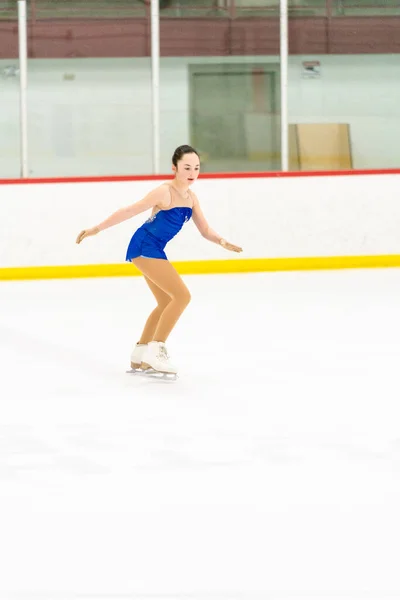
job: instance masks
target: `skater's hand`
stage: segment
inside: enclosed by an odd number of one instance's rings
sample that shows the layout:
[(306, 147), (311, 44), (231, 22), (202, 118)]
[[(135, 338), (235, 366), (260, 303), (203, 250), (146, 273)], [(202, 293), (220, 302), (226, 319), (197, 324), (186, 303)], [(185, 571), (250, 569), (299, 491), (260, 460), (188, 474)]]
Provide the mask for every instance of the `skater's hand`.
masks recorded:
[(235, 245), (228, 242), (224, 239), (223, 238), (220, 242), (220, 245), (227, 250), (239, 253), (243, 251), (241, 247)]
[(79, 244), (81, 243), (83, 239), (87, 237), (97, 235), (95, 234), (99, 233), (99, 229), (96, 227), (93, 228), (81, 231), (76, 240), (76, 243)]

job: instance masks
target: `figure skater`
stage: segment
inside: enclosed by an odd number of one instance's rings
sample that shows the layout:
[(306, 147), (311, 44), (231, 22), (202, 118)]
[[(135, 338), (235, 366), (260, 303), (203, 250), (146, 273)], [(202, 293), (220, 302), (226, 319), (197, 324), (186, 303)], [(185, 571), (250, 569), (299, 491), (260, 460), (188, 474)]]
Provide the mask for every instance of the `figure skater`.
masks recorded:
[(189, 188), (199, 176), (200, 160), (198, 153), (191, 146), (183, 145), (175, 150), (172, 159), (172, 169), (174, 173), (174, 179), (155, 188), (141, 200), (131, 205), (118, 210), (97, 226), (84, 230), (77, 236), (76, 244), (81, 243), (83, 239), (140, 214), (152, 208), (151, 216), (134, 234), (127, 249), (126, 260), (133, 263), (143, 275), (158, 304), (148, 318), (141, 336), (131, 355), (131, 369), (177, 375), (177, 368), (170, 362), (165, 343), (167, 339), (190, 300), (190, 293), (182, 279), (168, 259), (164, 251), (165, 246), (181, 229), (184, 223), (192, 217), (200, 233), (205, 239), (220, 245), (227, 250), (239, 253), (243, 249), (228, 242), (214, 231), (208, 224), (200, 207), (197, 197)]

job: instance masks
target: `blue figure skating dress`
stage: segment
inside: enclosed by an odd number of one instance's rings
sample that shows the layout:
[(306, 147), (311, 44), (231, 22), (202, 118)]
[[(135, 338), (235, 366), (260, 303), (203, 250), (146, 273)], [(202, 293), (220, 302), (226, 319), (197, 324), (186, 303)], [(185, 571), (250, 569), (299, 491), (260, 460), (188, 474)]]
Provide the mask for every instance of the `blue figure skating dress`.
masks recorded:
[(181, 229), (185, 222), (189, 221), (192, 215), (192, 208), (186, 207), (175, 207), (170, 209), (160, 210), (149, 218), (134, 234), (132, 237), (127, 250), (126, 261), (133, 261), (131, 260), (138, 257), (162, 259), (167, 260), (167, 257), (164, 251), (166, 245)]

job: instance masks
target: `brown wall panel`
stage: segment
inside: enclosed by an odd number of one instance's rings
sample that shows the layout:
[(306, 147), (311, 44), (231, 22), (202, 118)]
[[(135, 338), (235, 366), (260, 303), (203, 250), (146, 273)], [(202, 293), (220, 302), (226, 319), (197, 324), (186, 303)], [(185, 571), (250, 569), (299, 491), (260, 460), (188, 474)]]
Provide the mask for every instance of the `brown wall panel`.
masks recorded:
[(330, 53), (335, 54), (359, 54), (400, 53), (400, 17), (390, 16), (392, 17), (336, 18), (331, 20), (330, 25)]
[(289, 20), (289, 54), (324, 54), (329, 53), (329, 49), (328, 42), (329, 38), (328, 25), (329, 21), (325, 18), (314, 18), (297, 18)]
[(18, 57), (18, 27), (17, 23), (13, 22), (0, 22), (0, 58), (12, 58), (14, 59)]
[(210, 56), (214, 55), (219, 56), (229, 54), (229, 41), (231, 21), (227, 19), (186, 19), (179, 18), (175, 19), (162, 19), (160, 27), (160, 52), (162, 56), (189, 56), (193, 55), (206, 56)]
[[(166, 19), (161, 22), (161, 56), (204, 56), (211, 55), (216, 56), (233, 55), (237, 56), (246, 55), (279, 55), (279, 20), (275, 18), (266, 19), (196, 19), (188, 20), (176, 19), (172, 20)], [(295, 19), (290, 22), (290, 52), (294, 54), (309, 53), (325, 53), (327, 49), (326, 28), (326, 19), (320, 18), (313, 19)]]
[(237, 19), (232, 21), (232, 26), (230, 50), (230, 54), (238, 56), (250, 54), (259, 55), (279, 55), (280, 36), (279, 27), (279, 19), (275, 18), (267, 19)]
[[(150, 55), (150, 23), (144, 18), (124, 20), (79, 20), (39, 21), (29, 24), (29, 56), (39, 58), (97, 57), (141, 57)], [(275, 18), (243, 19), (226, 19), (204, 18), (180, 19), (162, 19), (160, 34), (161, 56), (180, 56), (279, 55), (279, 20)], [(290, 41), (289, 48), (290, 54), (349, 54), (372, 53), (400, 53), (400, 17), (336, 18), (332, 19), (303, 17), (291, 19), (289, 25)], [(15, 22), (0, 22), (0, 58), (16, 58), (18, 50), (17, 26)]]
[(149, 55), (148, 22), (144, 19), (134, 19), (127, 21), (112, 21), (108, 20), (88, 21), (37, 22), (33, 27), (29, 42), (29, 57), (44, 58), (102, 57), (114, 57), (145, 56)]

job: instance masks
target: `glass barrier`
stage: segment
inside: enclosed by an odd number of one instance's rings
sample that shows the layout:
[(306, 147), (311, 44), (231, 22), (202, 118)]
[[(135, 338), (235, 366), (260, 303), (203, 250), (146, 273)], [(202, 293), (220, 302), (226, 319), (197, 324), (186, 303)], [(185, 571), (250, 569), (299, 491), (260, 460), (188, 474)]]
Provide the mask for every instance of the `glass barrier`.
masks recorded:
[(146, 8), (146, 0), (141, 1), (139, 0), (88, 0), (84, 1), (72, 0), (65, 2), (61, 2), (58, 0), (30, 0), (31, 18), (33, 20), (58, 19), (56, 20), (85, 18), (98, 19), (120, 19), (146, 16), (148, 11)]
[[(61, 3), (57, 0), (33, 0), (29, 3), (28, 120), (29, 171), (31, 176), (67, 176), (149, 174), (153, 171), (152, 149), (151, 72), (148, 0), (108, 0)], [(160, 116), (161, 172), (169, 172), (172, 149), (183, 143), (190, 143), (201, 151), (204, 172), (271, 171), (280, 169), (280, 81), (278, 1), (271, 0), (160, 0), (161, 30)], [(370, 51), (364, 22), (371, 23), (371, 43), (385, 43), (385, 38), (396, 40), (388, 28), (382, 39), (379, 23), (398, 22), (372, 18), (374, 14), (395, 14), (399, 7), (393, 0), (357, 3), (353, 0), (289, 0), (289, 47), (298, 51), (289, 58), (288, 105), (289, 109), (290, 169), (375, 168), (399, 167), (399, 109), (397, 83), (400, 73), (400, 53), (359, 54)], [(17, 18), (15, 0), (0, 0), (0, 93), (2, 102), (0, 148), (0, 177), (20, 176), (19, 88)], [(347, 16), (370, 15), (351, 36)], [(303, 49), (311, 38), (316, 51), (306, 55)], [(343, 48), (355, 47), (358, 54), (337, 50), (343, 41)], [(257, 22), (257, 16), (270, 16), (274, 19)], [(180, 18), (188, 19), (183, 30)]]
[(265, 57), (250, 58), (238, 56), (234, 58), (212, 57), (187, 57), (165, 58), (161, 59), (161, 143), (163, 155), (162, 169), (170, 169), (170, 154), (176, 146), (186, 143), (193, 145), (201, 154), (203, 172), (225, 172), (270, 171), (280, 169), (280, 81), (279, 62), (277, 58)]
[(17, 4), (13, 1), (0, 1), (0, 34), (3, 50), (0, 60), (0, 97), (1, 101), (0, 122), (0, 178), (16, 178), (20, 176), (20, 131), (19, 122), (20, 118), (19, 109), (19, 82), (18, 53), (18, 41), (14, 33), (17, 23)]
[(151, 98), (151, 83), (150, 58), (136, 59), (29, 59), (29, 93), (28, 122), (30, 169), (34, 177), (49, 176), (81, 176), (147, 174), (152, 172), (151, 143), (151, 115), (149, 109)]
[(354, 0), (334, 0), (332, 4), (332, 15), (336, 17), (348, 17), (379, 16), (392, 17), (400, 14), (400, 2), (393, 0), (364, 0), (360, 1)]
[(400, 105), (398, 101), (398, 82), (400, 78), (400, 55), (371, 55), (334, 56), (324, 55), (311, 57), (291, 56), (289, 63), (289, 81), (288, 88), (290, 135), (290, 168), (294, 170), (379, 169), (400, 167)]

